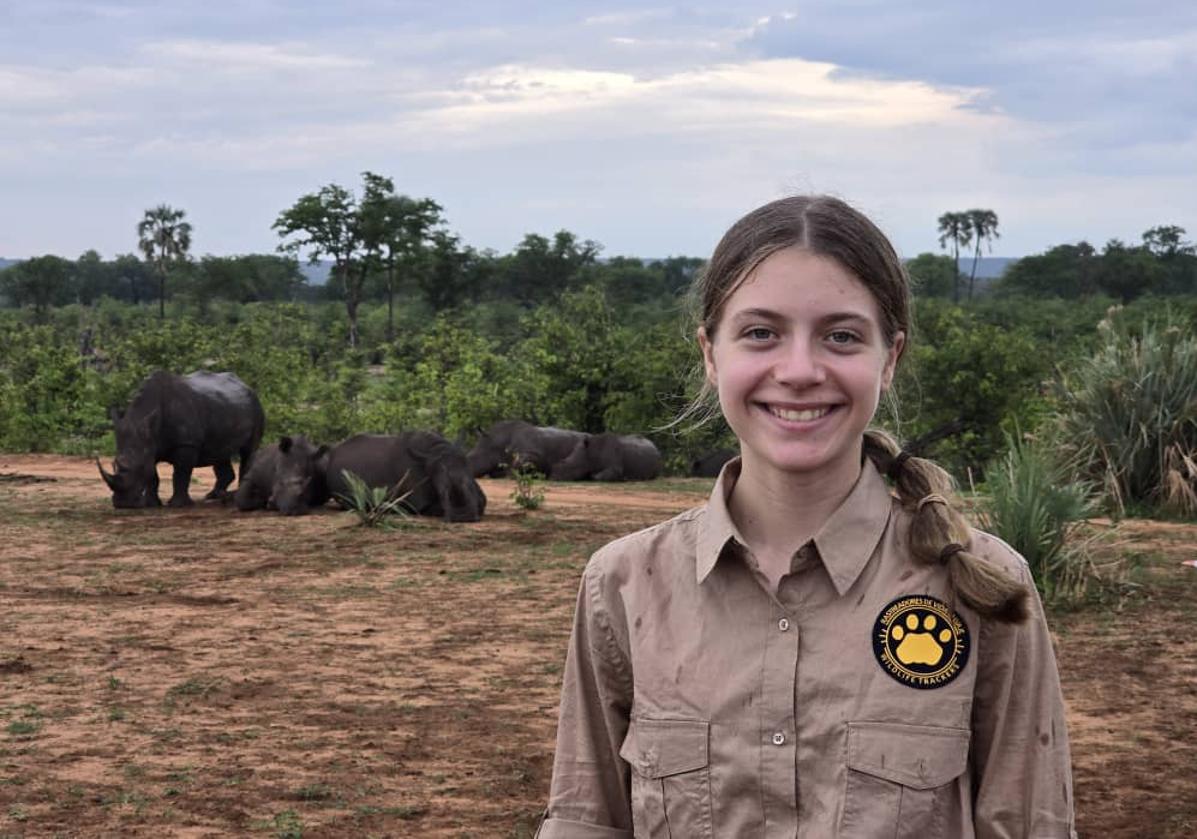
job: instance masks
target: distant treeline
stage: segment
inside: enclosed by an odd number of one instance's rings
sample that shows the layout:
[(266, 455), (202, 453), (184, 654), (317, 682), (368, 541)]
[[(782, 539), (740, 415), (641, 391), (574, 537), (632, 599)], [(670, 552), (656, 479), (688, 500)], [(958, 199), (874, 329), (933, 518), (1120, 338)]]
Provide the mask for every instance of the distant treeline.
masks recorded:
[[(664, 305), (676, 300), (704, 263), (700, 258), (679, 256), (654, 261), (625, 257), (599, 259), (601, 246), (563, 229), (550, 238), (531, 233), (509, 254), (475, 250), (448, 236), (404, 264), (393, 286), (382, 269), (370, 272), (362, 292), (364, 301), (387, 301), (390, 291), (407, 300), (418, 299), (435, 313), (470, 303), (510, 301), (527, 310), (568, 290), (590, 285), (601, 286), (614, 305)], [(1197, 249), (1183, 238), (1185, 229), (1166, 225), (1148, 230), (1138, 246), (1111, 239), (1100, 252), (1086, 242), (1062, 245), (1013, 262), (998, 279), (986, 284), (983, 296), (1076, 299), (1103, 295), (1124, 303), (1141, 297), (1197, 294)], [(25, 260), (0, 271), (0, 303), (8, 307), (31, 307), (39, 316), (52, 307), (74, 304), (93, 305), (103, 298), (139, 305), (158, 299), (158, 279), (151, 264), (131, 253), (104, 260), (93, 250), (72, 261), (52, 254)], [(166, 298), (200, 311), (217, 301), (241, 303), (276, 301), (296, 302), (345, 301), (343, 277), (333, 270), (324, 285), (309, 284), (295, 257), (256, 254), (230, 257), (207, 256), (171, 266)], [(950, 299), (958, 276), (952, 257), (925, 252), (906, 262), (917, 296)]]
[[(405, 264), (398, 273), (395, 291), (398, 297), (419, 298), (436, 313), (468, 303), (510, 301), (528, 309), (567, 290), (598, 283), (617, 304), (651, 304), (677, 297), (690, 283), (703, 261), (689, 256), (649, 261), (622, 257), (599, 260), (600, 246), (562, 230), (551, 238), (529, 233), (512, 253), (502, 255), (460, 246), (452, 239), (441, 240)], [(158, 278), (151, 264), (130, 253), (105, 261), (93, 250), (74, 261), (50, 255), (25, 260), (0, 271), (0, 296), (7, 307), (30, 307), (40, 314), (53, 307), (73, 304), (92, 305), (105, 298), (137, 305), (158, 300)], [(345, 299), (345, 289), (341, 275), (333, 271), (324, 285), (308, 284), (296, 258), (276, 255), (249, 255), (226, 257), (210, 256), (171, 265), (166, 298), (200, 310), (216, 301), (243, 303), (272, 301), (305, 302)], [(364, 286), (364, 300), (380, 301), (388, 298), (388, 276), (381, 268), (370, 273)]]

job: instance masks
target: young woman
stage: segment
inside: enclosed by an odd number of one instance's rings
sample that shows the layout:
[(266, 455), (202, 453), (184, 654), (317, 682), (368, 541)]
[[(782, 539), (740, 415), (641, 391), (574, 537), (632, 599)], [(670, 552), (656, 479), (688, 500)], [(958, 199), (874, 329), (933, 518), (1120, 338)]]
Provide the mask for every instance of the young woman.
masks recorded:
[(583, 574), (565, 672), (551, 793), (541, 839), (757, 837), (944, 839), (1075, 836), (1065, 715), (1051, 642), (1025, 560), (996, 538), (972, 529), (947, 500), (951, 481), (934, 463), (903, 453), (884, 432), (866, 430), (908, 344), (910, 322), (908, 281), (891, 244), (869, 220), (839, 200), (823, 196), (780, 199), (745, 216), (724, 235), (698, 285), (702, 319), (697, 332), (709, 387), (740, 443), (741, 457), (726, 464), (706, 505), (609, 544), (594, 555)]

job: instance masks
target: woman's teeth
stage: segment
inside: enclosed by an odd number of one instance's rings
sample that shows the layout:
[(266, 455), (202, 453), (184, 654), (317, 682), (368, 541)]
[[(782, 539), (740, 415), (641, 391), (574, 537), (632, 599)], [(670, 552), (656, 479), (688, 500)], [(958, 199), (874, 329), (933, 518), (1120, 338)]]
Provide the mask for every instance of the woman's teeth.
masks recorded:
[(830, 407), (802, 410), (793, 410), (774, 407), (770, 407), (770, 411), (776, 416), (784, 420), (796, 422), (802, 422), (815, 420), (829, 413)]

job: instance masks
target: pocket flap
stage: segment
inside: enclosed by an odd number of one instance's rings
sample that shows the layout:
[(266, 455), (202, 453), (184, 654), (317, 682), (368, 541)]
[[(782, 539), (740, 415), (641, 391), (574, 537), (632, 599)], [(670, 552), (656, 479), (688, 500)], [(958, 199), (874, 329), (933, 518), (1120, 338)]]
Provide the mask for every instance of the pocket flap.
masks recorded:
[(970, 732), (966, 729), (870, 722), (848, 722), (848, 768), (917, 789), (930, 789), (944, 785), (963, 773), (967, 766)]
[(702, 768), (708, 765), (709, 722), (697, 720), (667, 720), (633, 719), (627, 735), (620, 750), (620, 756), (630, 764), (639, 774), (653, 778), (661, 778)]

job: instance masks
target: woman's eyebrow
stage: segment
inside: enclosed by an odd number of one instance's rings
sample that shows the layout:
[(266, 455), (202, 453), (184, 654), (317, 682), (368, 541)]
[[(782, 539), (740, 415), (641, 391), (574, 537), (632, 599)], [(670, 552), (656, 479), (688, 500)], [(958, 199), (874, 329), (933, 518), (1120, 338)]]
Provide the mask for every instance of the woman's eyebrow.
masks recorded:
[(763, 319), (770, 320), (784, 320), (784, 315), (777, 311), (765, 308), (750, 308), (734, 312), (731, 316), (731, 320), (739, 322)]

